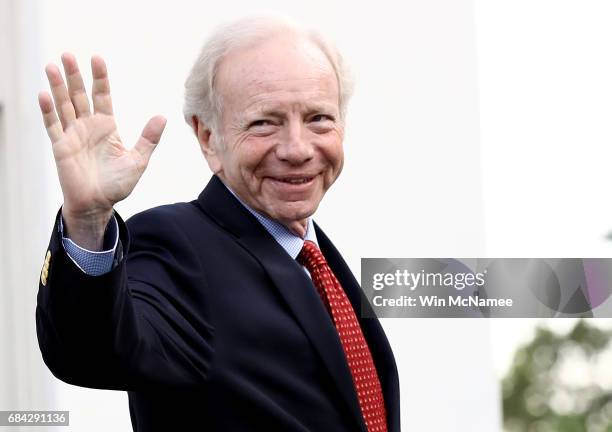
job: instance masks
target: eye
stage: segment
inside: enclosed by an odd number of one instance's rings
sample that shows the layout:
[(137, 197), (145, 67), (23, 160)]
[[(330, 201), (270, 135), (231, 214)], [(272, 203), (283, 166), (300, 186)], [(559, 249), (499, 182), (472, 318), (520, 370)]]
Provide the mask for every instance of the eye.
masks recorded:
[(249, 128), (254, 127), (268, 126), (273, 124), (268, 120), (264, 119), (260, 119), (254, 121), (249, 124)]
[(277, 131), (279, 123), (273, 119), (258, 119), (248, 123), (247, 129), (251, 135), (262, 137), (272, 135)]
[(312, 116), (310, 120), (310, 121), (315, 122), (321, 122), (327, 120), (331, 121), (335, 120), (331, 116), (324, 114), (317, 114), (313, 116)]
[(310, 129), (314, 132), (318, 134), (322, 134), (327, 133), (331, 131), (335, 128), (335, 119), (332, 115), (318, 113), (311, 116), (308, 121)]

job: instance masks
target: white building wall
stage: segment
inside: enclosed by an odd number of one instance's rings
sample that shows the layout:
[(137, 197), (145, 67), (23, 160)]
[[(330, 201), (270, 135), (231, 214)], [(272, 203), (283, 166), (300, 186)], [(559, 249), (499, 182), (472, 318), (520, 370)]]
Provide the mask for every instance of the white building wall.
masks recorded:
[[(36, 95), (42, 81), (39, 73), (41, 40), (39, 21), (39, 5), (37, 1), (2, 0), (0, 4), (0, 267), (0, 410), (55, 409), (51, 374), (42, 363), (35, 332), (35, 311), (38, 280), (48, 240), (48, 232), (53, 223), (47, 212), (48, 176), (45, 172), (49, 155), (48, 145), (44, 140), (44, 130), (39, 127), (40, 117), (36, 111)], [(5, 428), (12, 431), (18, 428)]]

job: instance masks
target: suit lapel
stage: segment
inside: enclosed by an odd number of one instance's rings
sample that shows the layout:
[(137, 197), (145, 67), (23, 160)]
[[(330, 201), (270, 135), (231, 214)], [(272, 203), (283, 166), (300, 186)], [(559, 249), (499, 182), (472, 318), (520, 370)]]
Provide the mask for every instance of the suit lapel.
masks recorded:
[(348, 365), (337, 332), (312, 283), (299, 264), (291, 258), (256, 219), (227, 189), (215, 175), (200, 195), (197, 202), (200, 208), (221, 226), (232, 234), (236, 239), (264, 268), (305, 333), (318, 353), (343, 397), (360, 430), (366, 431)]

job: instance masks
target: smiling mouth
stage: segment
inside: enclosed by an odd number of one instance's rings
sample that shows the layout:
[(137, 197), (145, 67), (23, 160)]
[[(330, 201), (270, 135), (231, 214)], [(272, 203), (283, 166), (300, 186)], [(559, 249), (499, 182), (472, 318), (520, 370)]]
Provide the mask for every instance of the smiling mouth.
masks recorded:
[(314, 175), (309, 177), (270, 177), (275, 181), (280, 182), (288, 184), (295, 184), (293, 185), (305, 184), (310, 182), (314, 179)]

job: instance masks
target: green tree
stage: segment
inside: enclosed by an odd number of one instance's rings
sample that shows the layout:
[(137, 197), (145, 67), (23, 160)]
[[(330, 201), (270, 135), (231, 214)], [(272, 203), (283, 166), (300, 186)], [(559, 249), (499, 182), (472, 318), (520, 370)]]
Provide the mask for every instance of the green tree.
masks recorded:
[(612, 331), (598, 328), (588, 324), (586, 320), (579, 320), (570, 332), (564, 335), (556, 333), (545, 327), (539, 326), (532, 341), (518, 349), (514, 357), (512, 366), (502, 383), (503, 398), (504, 430), (510, 432), (612, 432)]

